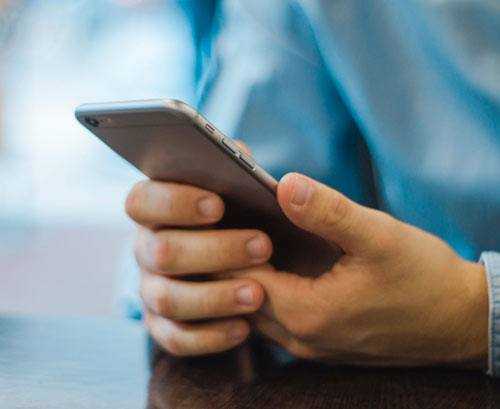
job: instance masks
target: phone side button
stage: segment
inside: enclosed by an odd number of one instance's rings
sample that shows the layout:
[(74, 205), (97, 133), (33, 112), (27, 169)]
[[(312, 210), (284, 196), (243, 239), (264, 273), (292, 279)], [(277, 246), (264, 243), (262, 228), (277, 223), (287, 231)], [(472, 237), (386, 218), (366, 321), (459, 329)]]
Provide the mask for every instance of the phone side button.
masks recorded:
[(255, 162), (247, 155), (243, 153), (240, 154), (240, 159), (245, 166), (251, 170), (254, 170), (255, 168)]
[(237, 156), (239, 152), (239, 151), (236, 145), (231, 141), (226, 138), (223, 138), (222, 140), (222, 144), (232, 153)]

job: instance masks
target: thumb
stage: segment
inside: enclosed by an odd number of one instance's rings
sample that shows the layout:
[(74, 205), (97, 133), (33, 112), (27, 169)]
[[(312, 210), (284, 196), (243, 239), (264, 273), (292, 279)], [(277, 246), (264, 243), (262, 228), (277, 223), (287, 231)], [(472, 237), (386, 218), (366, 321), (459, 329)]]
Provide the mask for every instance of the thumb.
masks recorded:
[(223, 277), (240, 278), (245, 278), (254, 280), (261, 284), (264, 289), (266, 296), (264, 303), (259, 311), (263, 313), (266, 317), (279, 322), (289, 329), (301, 323), (301, 322), (307, 314), (309, 324), (313, 323), (316, 313), (318, 304), (317, 295), (314, 290), (313, 281), (313, 277), (303, 277), (297, 274), (280, 271), (276, 271), (271, 265), (264, 265), (236, 271), (227, 272)]
[(287, 217), (296, 225), (301, 228), (322, 237), (327, 240), (338, 245), (348, 254), (368, 252), (375, 244), (375, 240), (380, 223), (378, 219), (382, 213), (357, 204), (338, 192), (308, 177), (295, 173), (291, 173), (284, 176), (279, 183), (277, 195), (279, 203)]

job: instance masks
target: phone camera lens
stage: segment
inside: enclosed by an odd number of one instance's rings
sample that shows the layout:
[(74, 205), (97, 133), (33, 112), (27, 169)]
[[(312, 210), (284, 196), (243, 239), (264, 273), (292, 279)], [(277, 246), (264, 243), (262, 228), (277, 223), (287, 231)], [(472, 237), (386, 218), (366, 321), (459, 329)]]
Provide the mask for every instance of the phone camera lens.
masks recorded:
[(85, 120), (85, 122), (89, 125), (93, 127), (99, 127), (99, 121), (97, 119), (89, 117), (86, 117)]

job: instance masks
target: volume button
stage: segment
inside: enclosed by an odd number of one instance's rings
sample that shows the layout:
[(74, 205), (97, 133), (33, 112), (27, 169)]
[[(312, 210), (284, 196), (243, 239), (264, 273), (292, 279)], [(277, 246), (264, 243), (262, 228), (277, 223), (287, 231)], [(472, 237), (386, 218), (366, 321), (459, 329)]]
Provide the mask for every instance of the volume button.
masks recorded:
[(255, 162), (247, 155), (243, 153), (240, 154), (240, 159), (245, 166), (251, 170), (255, 170), (255, 166), (256, 166)]
[(235, 155), (238, 156), (239, 152), (239, 151), (236, 145), (230, 140), (226, 138), (223, 138), (221, 142), (222, 142), (223, 145)]

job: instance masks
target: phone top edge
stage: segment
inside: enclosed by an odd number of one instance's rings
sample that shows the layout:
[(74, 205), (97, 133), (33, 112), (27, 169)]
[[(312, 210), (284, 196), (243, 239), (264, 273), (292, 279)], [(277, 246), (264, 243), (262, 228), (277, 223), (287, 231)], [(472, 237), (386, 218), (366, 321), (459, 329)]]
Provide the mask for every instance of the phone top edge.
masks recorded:
[(92, 131), (85, 123), (85, 117), (97, 115), (108, 115), (135, 112), (167, 111), (176, 116), (182, 116), (189, 119), (193, 124), (203, 135), (237, 162), (240, 167), (255, 178), (274, 195), (276, 195), (278, 182), (260, 166), (256, 163), (250, 171), (242, 162), (239, 155), (235, 157), (226, 151), (222, 142), (224, 140), (233, 140), (219, 130), (205, 118), (194, 108), (181, 100), (164, 98), (152, 99), (108, 102), (100, 103), (86, 103), (78, 106), (75, 110), (75, 117), (80, 122), (88, 129)]
[(191, 117), (197, 114), (196, 110), (184, 102), (176, 99), (148, 99), (144, 100), (116, 101), (98, 103), (86, 103), (78, 106), (75, 110), (75, 116), (78, 118), (84, 115), (92, 115), (106, 113), (110, 114), (117, 113), (125, 113), (129, 112), (163, 110), (165, 109), (169, 111), (182, 113)]

